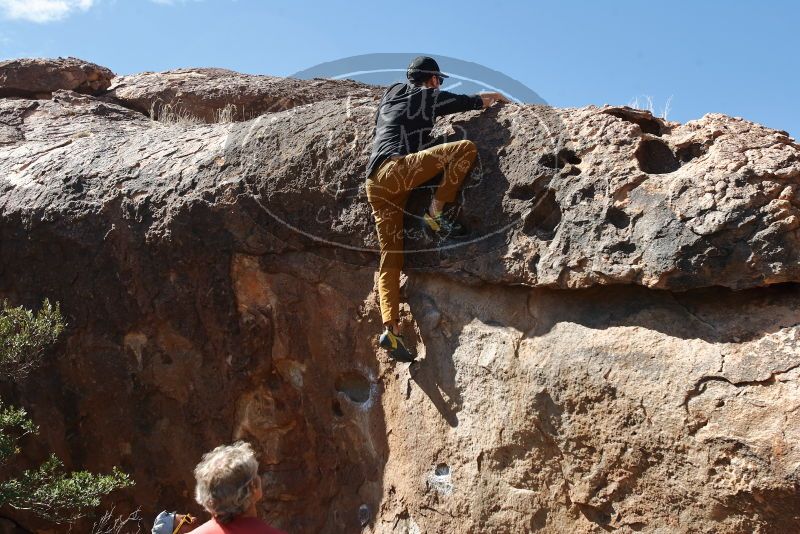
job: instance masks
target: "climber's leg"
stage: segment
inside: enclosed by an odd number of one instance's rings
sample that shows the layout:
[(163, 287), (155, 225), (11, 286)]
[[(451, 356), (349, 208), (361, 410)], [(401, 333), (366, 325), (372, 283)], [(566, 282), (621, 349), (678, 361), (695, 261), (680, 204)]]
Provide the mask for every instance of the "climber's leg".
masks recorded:
[(392, 207), (380, 206), (375, 203), (373, 209), (380, 246), (380, 257), (378, 283), (378, 287), (382, 319), (385, 324), (390, 323), (394, 327), (399, 319), (399, 285), (400, 275), (403, 265), (403, 210)]
[(402, 157), (401, 163), (408, 169), (408, 181), (411, 188), (416, 187), (441, 172), (443, 176), (428, 210), (424, 218), (429, 227), (436, 232), (442, 232), (454, 236), (465, 233), (463, 227), (444, 217), (442, 213), (446, 203), (453, 202), (463, 182), (477, 157), (477, 148), (473, 142), (468, 140), (463, 140), (440, 145)]
[(397, 160), (386, 160), (367, 181), (366, 186), (367, 196), (373, 211), (380, 251), (379, 277), (378, 288), (383, 324), (394, 323), (399, 319), (399, 279), (403, 264), (403, 210), (407, 195), (401, 178), (396, 171)]
[(378, 278), (378, 289), (382, 320), (387, 329), (381, 337), (381, 345), (388, 349), (394, 358), (404, 361), (411, 361), (414, 357), (405, 346), (399, 331), (400, 274), (403, 266), (403, 220), (404, 208), (408, 195), (395, 160), (387, 160), (367, 181), (366, 187), (368, 199), (373, 210), (380, 249), (380, 260)]
[(462, 140), (438, 145), (425, 150), (407, 155), (402, 158), (403, 162), (409, 171), (409, 189), (417, 186), (429, 180), (438, 173), (443, 172), (443, 177), (434, 196), (434, 202), (438, 204), (440, 208), (446, 203), (454, 201), (458, 191), (474, 162), (477, 156), (477, 148), (474, 142), (467, 140)]

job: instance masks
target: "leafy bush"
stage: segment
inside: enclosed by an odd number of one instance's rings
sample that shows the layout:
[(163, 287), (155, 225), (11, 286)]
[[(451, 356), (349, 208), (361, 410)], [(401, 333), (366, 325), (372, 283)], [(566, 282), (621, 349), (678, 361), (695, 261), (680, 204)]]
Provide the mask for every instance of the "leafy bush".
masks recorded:
[[(0, 506), (7, 505), (18, 510), (28, 510), (47, 520), (58, 523), (68, 522), (83, 517), (100, 504), (101, 498), (114, 490), (132, 485), (132, 479), (115, 467), (110, 475), (97, 475), (84, 471), (66, 472), (62, 462), (53, 455), (37, 468), (24, 471), (18, 476), (0, 482)], [(36, 315), (22, 307), (12, 308), (3, 300), (0, 316), (0, 378), (20, 380), (39, 364), (46, 348), (55, 342), (65, 327), (58, 305), (53, 306), (46, 299)], [(29, 419), (25, 410), (5, 405), (0, 400), (0, 467), (4, 467), (10, 460), (20, 452), (20, 442), (25, 436), (38, 434), (38, 427)]]
[(55, 342), (64, 329), (65, 325), (57, 303), (54, 307), (48, 300), (44, 300), (41, 309), (34, 315), (31, 311), (21, 307), (9, 307), (8, 302), (4, 300), (0, 309), (0, 377), (19, 380), (25, 377), (41, 360), (44, 350)]

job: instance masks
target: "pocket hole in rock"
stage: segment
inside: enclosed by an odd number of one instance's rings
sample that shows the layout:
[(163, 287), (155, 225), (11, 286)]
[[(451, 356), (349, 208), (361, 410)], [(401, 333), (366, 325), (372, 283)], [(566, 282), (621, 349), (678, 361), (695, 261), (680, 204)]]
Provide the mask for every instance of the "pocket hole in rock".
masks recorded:
[(541, 200), (537, 200), (533, 208), (525, 220), (523, 230), (526, 234), (530, 235), (534, 234), (540, 238), (546, 240), (552, 239), (561, 220), (562, 216), (561, 210), (553, 189), (547, 188), (540, 199)]
[(641, 142), (635, 153), (640, 169), (649, 174), (664, 174), (673, 172), (680, 167), (680, 163), (671, 150), (666, 144), (658, 140), (646, 139)]
[(572, 165), (576, 165), (580, 164), (582, 160), (572, 150), (566, 149), (562, 149), (559, 153), (559, 158), (562, 162), (567, 163)]
[(619, 252), (623, 254), (628, 255), (632, 254), (636, 252), (636, 245), (632, 243), (626, 242), (620, 242), (622, 243), (617, 243), (609, 247), (608, 251), (611, 253)]
[(593, 200), (596, 194), (596, 190), (593, 184), (589, 184), (589, 185), (583, 188), (576, 193), (573, 198), (573, 205), (579, 203), (583, 201), (589, 201)]
[(561, 169), (568, 165), (576, 165), (580, 164), (582, 160), (576, 155), (574, 151), (567, 149), (562, 149), (557, 153), (549, 153), (545, 154), (540, 158), (539, 162), (542, 166), (556, 170)]
[(521, 200), (532, 200), (535, 196), (535, 188), (534, 184), (516, 184), (509, 189), (509, 197), (514, 199)]
[(450, 469), (449, 465), (443, 463), (436, 465), (435, 471), (435, 475), (438, 476), (449, 476), (450, 474)]
[(335, 387), (337, 391), (346, 395), (348, 399), (353, 402), (361, 404), (365, 403), (369, 400), (371, 385), (368, 379), (358, 372), (351, 371), (340, 374), (335, 381)]
[(691, 160), (703, 155), (706, 153), (706, 148), (702, 144), (698, 143), (691, 143), (687, 145), (678, 149), (676, 152), (677, 159), (684, 163), (691, 161)]
[(539, 163), (544, 166), (550, 169), (558, 169), (558, 161), (556, 155), (551, 153), (547, 153), (540, 158)]
[(628, 227), (630, 223), (630, 218), (627, 213), (622, 210), (617, 208), (612, 207), (607, 210), (606, 216), (606, 220), (615, 227), (619, 229), (623, 229)]
[(525, 183), (517, 183), (510, 186), (508, 193), (510, 198), (518, 200), (529, 201), (539, 196), (553, 177), (547, 173), (536, 177), (531, 182)]

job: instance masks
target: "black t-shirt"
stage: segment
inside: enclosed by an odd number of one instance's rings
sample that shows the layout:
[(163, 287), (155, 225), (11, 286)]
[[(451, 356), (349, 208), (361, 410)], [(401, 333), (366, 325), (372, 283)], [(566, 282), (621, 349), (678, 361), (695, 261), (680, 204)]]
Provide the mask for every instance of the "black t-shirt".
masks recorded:
[(388, 156), (409, 154), (428, 148), (431, 142), (430, 133), (437, 116), (483, 108), (482, 98), (477, 95), (468, 96), (413, 85), (409, 83), (395, 83), (388, 88), (381, 99), (376, 117), (376, 128), (372, 154), (366, 170), (367, 178)]

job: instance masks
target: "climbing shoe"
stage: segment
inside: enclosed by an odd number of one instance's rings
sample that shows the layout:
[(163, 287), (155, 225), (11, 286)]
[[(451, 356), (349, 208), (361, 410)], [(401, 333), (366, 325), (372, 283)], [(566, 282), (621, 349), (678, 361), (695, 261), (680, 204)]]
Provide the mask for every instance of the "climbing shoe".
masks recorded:
[(413, 362), (416, 356), (410, 352), (404, 344), (402, 336), (394, 334), (391, 330), (386, 329), (379, 339), (380, 346), (387, 350), (392, 358), (401, 362)]
[(466, 227), (443, 213), (441, 213), (436, 216), (431, 216), (427, 210), (423, 218), (427, 230), (436, 236), (443, 239), (450, 238), (462, 238), (468, 235)]

